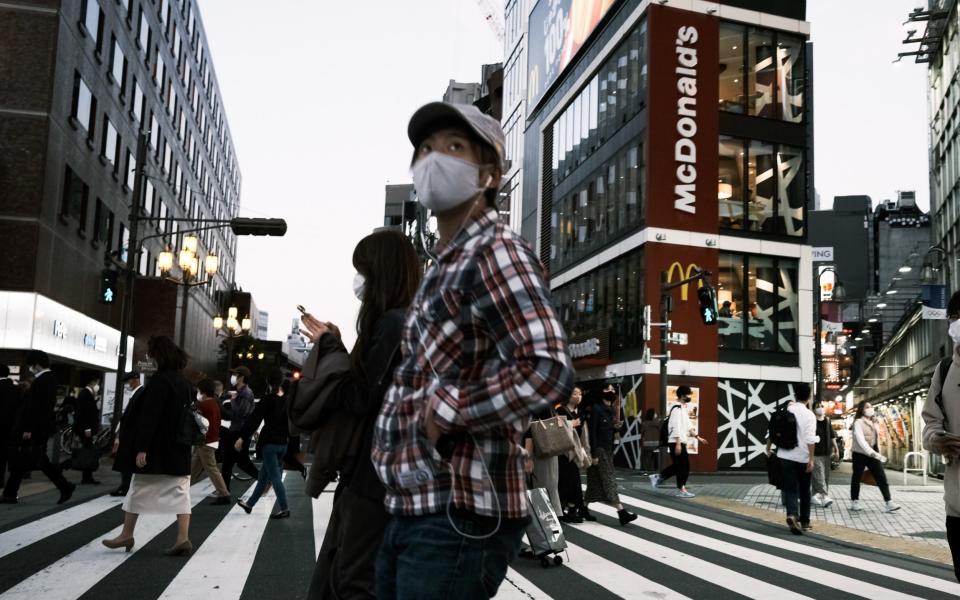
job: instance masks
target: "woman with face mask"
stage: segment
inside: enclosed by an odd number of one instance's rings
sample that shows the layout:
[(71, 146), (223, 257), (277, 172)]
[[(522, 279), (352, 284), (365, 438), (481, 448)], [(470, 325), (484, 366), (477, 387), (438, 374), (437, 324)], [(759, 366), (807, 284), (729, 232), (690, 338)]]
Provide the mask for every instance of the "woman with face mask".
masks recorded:
[(215, 381), (205, 378), (197, 383), (196, 406), (201, 414), (209, 423), (204, 445), (194, 448), (191, 466), (191, 485), (199, 480), (205, 471), (213, 484), (216, 494), (210, 503), (214, 505), (226, 505), (231, 503), (231, 495), (218, 468), (215, 453), (219, 446), (220, 434), (219, 426), (221, 414), (216, 392)]
[(875, 479), (884, 499), (886, 512), (894, 512), (901, 508), (892, 501), (883, 466), (887, 458), (878, 451), (878, 434), (876, 425), (874, 421), (875, 409), (869, 402), (863, 401), (858, 405), (852, 427), (853, 447), (853, 473), (851, 481), (851, 511), (862, 511), (859, 499), (860, 483), (864, 470), (868, 469)]
[(831, 424), (830, 419), (826, 417), (825, 410), (822, 405), (818, 405), (814, 411), (817, 421), (816, 425), (818, 440), (815, 445), (813, 478), (813, 489), (814, 495), (812, 499), (813, 504), (826, 508), (832, 505), (833, 501), (828, 495), (830, 467), (832, 457), (840, 455), (836, 440), (836, 436)]
[[(405, 311), (411, 302), (420, 280), (420, 266), (413, 246), (403, 234), (392, 229), (376, 232), (362, 239), (355, 248), (352, 261), (356, 272), (352, 290), (361, 303), (356, 325), (357, 340), (349, 353), (341, 341), (339, 328), (308, 313), (302, 318), (303, 332), (316, 345), (305, 363), (303, 377), (330, 381), (330, 392), (312, 398), (298, 392), (294, 397), (290, 415), (291, 424), (305, 432), (315, 431), (324, 424), (311, 419), (317, 414), (326, 421), (336, 414), (360, 430), (356, 456), (343, 465), (321, 465), (317, 459), (323, 441), (320, 435), (312, 435), (310, 441), (315, 459), (307, 479), (307, 492), (316, 497), (327, 476), (323, 468), (333, 468), (339, 476), (332, 513), (316, 563), (308, 598), (374, 598), (374, 568), (376, 555), (389, 517), (384, 507), (385, 491), (374, 470), (370, 457), (374, 423), (400, 355), (399, 346)], [(321, 365), (319, 372), (309, 372), (309, 365)]]

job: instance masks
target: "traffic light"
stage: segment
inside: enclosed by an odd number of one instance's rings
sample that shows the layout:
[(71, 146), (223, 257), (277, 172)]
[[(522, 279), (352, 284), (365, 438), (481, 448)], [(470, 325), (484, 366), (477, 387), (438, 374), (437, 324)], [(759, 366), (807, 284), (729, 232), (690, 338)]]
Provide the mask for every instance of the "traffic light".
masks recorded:
[(117, 270), (109, 269), (103, 269), (101, 273), (99, 297), (99, 302), (106, 304), (112, 304), (116, 298), (118, 290), (118, 280), (119, 274)]
[(284, 236), (287, 230), (287, 225), (284, 219), (264, 218), (235, 218), (230, 221), (230, 227), (235, 235), (274, 236)]
[(706, 325), (716, 325), (718, 321), (718, 310), (716, 296), (712, 287), (706, 285), (698, 289), (699, 308), (702, 321)]

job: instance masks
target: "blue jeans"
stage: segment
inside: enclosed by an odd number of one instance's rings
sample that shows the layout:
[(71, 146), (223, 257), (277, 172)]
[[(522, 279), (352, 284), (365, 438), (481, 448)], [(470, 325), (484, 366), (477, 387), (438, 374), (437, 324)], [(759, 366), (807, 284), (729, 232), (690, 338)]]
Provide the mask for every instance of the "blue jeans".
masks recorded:
[(782, 484), (783, 500), (788, 516), (798, 516), (802, 523), (808, 523), (810, 519), (811, 493), (811, 481), (812, 473), (807, 473), (807, 463), (801, 463), (789, 460), (780, 459), (782, 471)]
[(282, 458), (287, 449), (286, 444), (265, 444), (262, 448), (263, 463), (258, 475), (258, 480), (253, 492), (246, 503), (250, 506), (254, 506), (264, 491), (268, 480), (272, 483), (281, 512), (289, 509), (282, 479)]
[[(453, 600), (486, 599), (494, 596), (506, 573), (507, 567), (518, 554), (524, 530), (524, 523), (520, 520), (504, 520), (496, 534), (484, 540), (475, 540), (463, 537), (452, 528), (445, 513), (416, 517), (392, 517), (387, 527), (377, 560), (376, 571), (377, 600)], [(475, 536), (487, 535), (496, 525), (496, 519), (455, 515), (451, 518), (460, 531)]]

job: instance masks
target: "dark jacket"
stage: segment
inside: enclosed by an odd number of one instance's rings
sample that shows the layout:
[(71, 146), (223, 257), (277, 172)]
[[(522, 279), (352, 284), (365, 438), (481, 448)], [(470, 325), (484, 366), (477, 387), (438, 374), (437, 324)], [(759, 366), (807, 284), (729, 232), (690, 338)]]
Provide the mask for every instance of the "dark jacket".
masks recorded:
[(25, 432), (30, 432), (33, 440), (37, 443), (43, 442), (53, 434), (55, 427), (55, 411), (57, 392), (57, 382), (53, 372), (47, 371), (35, 379), (24, 396), (18, 418), (13, 433), (18, 437)]
[(258, 436), (258, 447), (267, 444), (287, 444), (289, 437), (287, 407), (286, 397), (280, 397), (272, 393), (264, 396), (256, 405), (251, 415), (245, 419), (245, 423), (241, 433), (242, 438), (249, 439), (263, 421), (264, 425)]
[(249, 386), (245, 385), (242, 389), (238, 391), (235, 397), (230, 401), (231, 411), (230, 425), (229, 430), (233, 432), (239, 432), (243, 430), (247, 420), (253, 412), (255, 407), (255, 401), (253, 392)]
[(96, 401), (92, 393), (88, 388), (84, 387), (78, 394), (76, 402), (76, 413), (73, 430), (77, 435), (83, 437), (85, 429), (89, 429), (95, 434), (99, 428), (99, 412), (96, 405)]
[(591, 452), (595, 452), (599, 449), (604, 449), (612, 454), (613, 450), (614, 432), (613, 422), (614, 418), (613, 408), (598, 400), (593, 405), (588, 430), (590, 440)]
[(0, 441), (8, 439), (14, 425), (21, 406), (21, 392), (18, 386), (9, 378), (0, 379)]
[[(159, 474), (175, 476), (190, 476), (191, 446), (177, 444), (175, 441), (183, 408), (192, 403), (192, 387), (180, 371), (165, 369), (154, 374), (138, 395), (134, 396), (123, 416), (120, 432), (120, 442), (113, 470), (147, 474)], [(135, 457), (140, 452), (145, 452), (147, 460), (145, 468), (136, 468)]]

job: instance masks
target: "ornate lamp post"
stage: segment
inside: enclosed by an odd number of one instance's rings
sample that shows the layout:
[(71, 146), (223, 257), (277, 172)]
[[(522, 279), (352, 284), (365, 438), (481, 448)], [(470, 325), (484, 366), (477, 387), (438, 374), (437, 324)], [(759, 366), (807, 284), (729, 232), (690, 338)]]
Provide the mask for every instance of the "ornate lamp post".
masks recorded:
[(181, 287), (182, 289), (181, 319), (179, 337), (179, 345), (183, 348), (185, 340), (186, 320), (188, 305), (188, 292), (190, 288), (208, 284), (212, 281), (213, 276), (218, 272), (220, 264), (219, 257), (214, 254), (208, 254), (203, 261), (203, 270), (207, 276), (204, 280), (200, 271), (201, 263), (198, 248), (198, 240), (196, 236), (186, 235), (183, 239), (182, 247), (177, 255), (177, 261), (181, 274), (180, 279), (169, 275), (173, 268), (174, 260), (174, 254), (169, 245), (158, 257), (158, 267), (164, 275), (165, 279)]
[(251, 320), (248, 315), (241, 320), (238, 320), (238, 309), (232, 306), (228, 308), (226, 321), (219, 313), (213, 320), (213, 325), (216, 331), (216, 335), (224, 337), (228, 339), (227, 360), (227, 372), (229, 373), (232, 367), (232, 363), (234, 348), (234, 340), (248, 334), (251, 327)]

